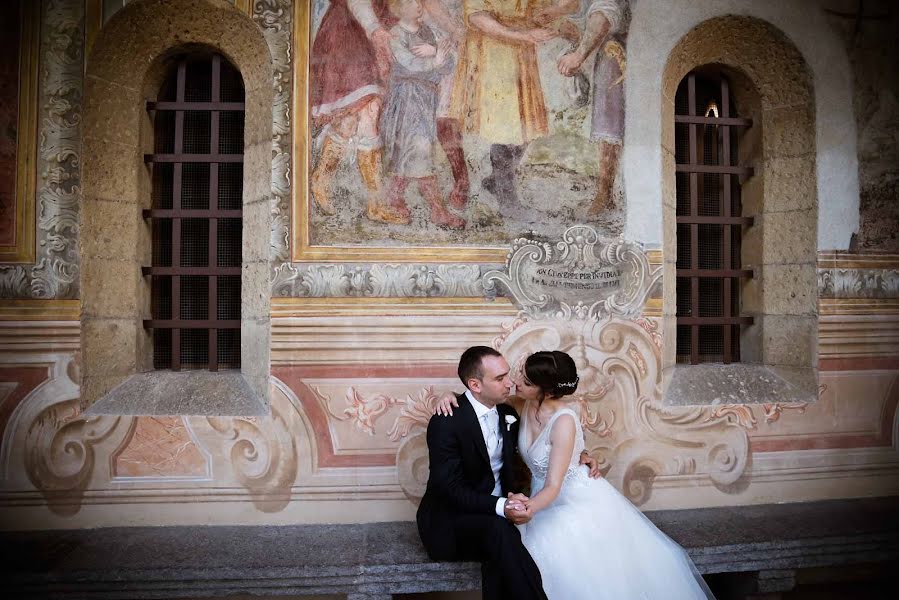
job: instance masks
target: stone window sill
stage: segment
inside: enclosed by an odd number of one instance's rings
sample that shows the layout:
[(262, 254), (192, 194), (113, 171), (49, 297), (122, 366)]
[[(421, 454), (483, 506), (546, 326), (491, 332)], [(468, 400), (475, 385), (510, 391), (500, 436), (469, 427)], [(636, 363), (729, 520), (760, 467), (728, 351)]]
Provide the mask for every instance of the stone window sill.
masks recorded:
[(269, 414), (263, 399), (256, 394), (240, 371), (221, 371), (217, 372), (201, 371), (155, 371), (134, 374), (90, 406), (84, 414), (88, 416), (111, 415), (152, 416), (202, 415), (211, 416), (264, 416)]
[(664, 401), (668, 405), (704, 405), (815, 402), (818, 396), (817, 369), (756, 364), (735, 363), (727, 365), (721, 364), (678, 365), (673, 368)]

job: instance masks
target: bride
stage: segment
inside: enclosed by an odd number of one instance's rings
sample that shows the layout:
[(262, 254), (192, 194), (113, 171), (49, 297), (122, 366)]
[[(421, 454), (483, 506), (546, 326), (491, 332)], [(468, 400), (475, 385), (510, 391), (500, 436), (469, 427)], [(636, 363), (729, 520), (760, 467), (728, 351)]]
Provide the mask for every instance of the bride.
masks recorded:
[[(579, 456), (584, 447), (584, 438), (578, 414), (564, 399), (575, 392), (579, 379), (574, 361), (567, 353), (543, 351), (528, 356), (517, 394), (508, 401), (522, 417), (518, 443), (520, 453), (532, 473), (531, 496), (525, 504), (534, 517), (520, 529), (523, 543), (540, 569), (546, 594), (550, 600), (622, 600), (703, 599), (714, 597), (684, 550), (658, 529), (605, 479), (591, 479), (585, 466), (580, 465)], [(446, 414), (454, 403), (447, 397), (441, 399), (438, 412)], [(591, 572), (599, 572), (599, 578), (589, 577)]]

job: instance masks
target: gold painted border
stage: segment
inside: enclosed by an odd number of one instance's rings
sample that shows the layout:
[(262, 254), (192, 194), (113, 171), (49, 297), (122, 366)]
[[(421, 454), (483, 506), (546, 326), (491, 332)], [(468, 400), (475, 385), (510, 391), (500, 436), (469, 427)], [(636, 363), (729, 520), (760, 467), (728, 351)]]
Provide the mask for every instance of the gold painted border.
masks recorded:
[(310, 130), (308, 105), (309, 89), (309, 75), (311, 40), (310, 2), (295, 1), (294, 6), (294, 29), (293, 34), (295, 55), (293, 69), (294, 78), (292, 107), (294, 117), (292, 195), (290, 204), (291, 218), (291, 260), (295, 262), (420, 262), (443, 263), (504, 263), (509, 247), (475, 247), (469, 248), (424, 246), (382, 247), (350, 246), (311, 246), (309, 224), (309, 198), (308, 183), (310, 154), (308, 139)]
[(819, 303), (819, 316), (842, 315), (894, 315), (899, 314), (899, 299), (895, 298), (875, 299), (857, 298), (851, 299), (829, 298), (820, 298)]
[(845, 251), (819, 252), (817, 267), (821, 269), (899, 269), (899, 254), (891, 253), (853, 253)]
[(14, 245), (0, 246), (0, 263), (34, 263), (36, 254), (35, 238), (36, 234), (35, 208), (36, 204), (38, 97), (41, 2), (22, 2), (22, 19), (19, 72), (18, 124), (15, 206), (15, 241)]
[(271, 315), (273, 319), (297, 317), (373, 316), (474, 315), (505, 317), (514, 317), (519, 310), (506, 298), (498, 298), (492, 302), (481, 298), (271, 298)]
[[(89, 55), (97, 35), (103, 24), (103, 11), (102, 0), (86, 0), (85, 5), (85, 58)], [(84, 62), (86, 67), (87, 61)]]
[(645, 317), (663, 317), (663, 298), (648, 298), (643, 308), (642, 315)]
[[(290, 298), (276, 297), (271, 299), (271, 315), (273, 319), (301, 317), (377, 316), (476, 315), (480, 316), (515, 317), (519, 311), (508, 298), (498, 298), (492, 301), (481, 298)], [(662, 299), (648, 299), (641, 314), (646, 317), (662, 317)]]
[(3, 300), (0, 304), (0, 321), (80, 321), (80, 300), (45, 300), (23, 299), (21, 300)]

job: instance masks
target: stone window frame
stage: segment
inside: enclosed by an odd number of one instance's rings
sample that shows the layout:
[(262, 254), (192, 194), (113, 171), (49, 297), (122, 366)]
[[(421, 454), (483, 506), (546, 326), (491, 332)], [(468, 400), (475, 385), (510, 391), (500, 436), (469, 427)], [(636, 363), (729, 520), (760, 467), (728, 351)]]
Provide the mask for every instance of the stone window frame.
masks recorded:
[[(663, 382), (666, 404), (726, 404), (748, 402), (805, 402), (817, 399), (817, 285), (816, 280), (818, 207), (816, 172), (815, 94), (811, 72), (801, 53), (784, 34), (769, 23), (752, 17), (724, 16), (702, 22), (681, 38), (670, 53), (662, 77), (662, 104), (663, 320)], [(755, 173), (742, 185), (743, 215), (755, 217), (754, 225), (743, 230), (742, 257), (744, 268), (752, 268), (755, 275), (741, 286), (743, 313), (754, 316), (754, 324), (744, 328), (741, 337), (741, 364), (676, 365), (676, 206), (674, 140), (674, 99), (678, 84), (689, 72), (711, 64), (728, 76), (741, 116), (752, 118), (754, 125), (741, 139), (739, 164), (754, 165)]]
[[(212, 0), (146, 0), (127, 4), (100, 30), (88, 58), (84, 84), (82, 205), (80, 217), (81, 285), (81, 343), (82, 359), (81, 404), (88, 414), (174, 415), (183, 414), (226, 415), (267, 415), (270, 368), (270, 217), (272, 142), (273, 64), (266, 41), (257, 25), (244, 13), (230, 5)], [(150, 317), (150, 284), (139, 267), (149, 264), (151, 248), (151, 222), (142, 218), (141, 209), (150, 208), (151, 181), (142, 156), (152, 152), (153, 131), (145, 101), (154, 97), (166, 73), (167, 58), (197, 49), (220, 53), (242, 73), (245, 90), (244, 174), (241, 297), (241, 371), (153, 371), (151, 338), (142, 321)]]

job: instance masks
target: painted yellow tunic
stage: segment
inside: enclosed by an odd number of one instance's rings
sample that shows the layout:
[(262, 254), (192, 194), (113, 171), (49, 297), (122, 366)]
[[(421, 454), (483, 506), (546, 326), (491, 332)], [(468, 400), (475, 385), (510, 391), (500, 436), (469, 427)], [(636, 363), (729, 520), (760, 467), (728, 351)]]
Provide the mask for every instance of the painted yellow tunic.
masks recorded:
[(464, 14), (468, 30), (461, 55), (451, 102), (450, 114), (461, 121), (465, 132), (476, 134), (491, 144), (522, 144), (548, 133), (547, 115), (537, 64), (536, 45), (512, 43), (487, 36), (471, 25), (469, 19), (472, 14), (485, 11), (506, 27), (526, 27), (531, 15), (546, 4), (546, 0), (464, 0)]

